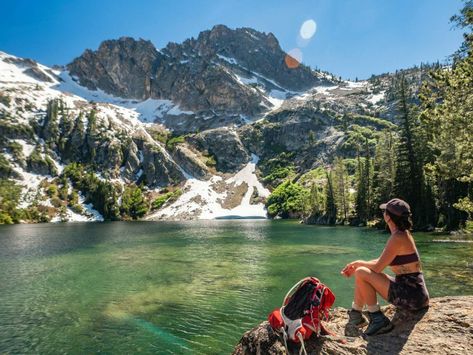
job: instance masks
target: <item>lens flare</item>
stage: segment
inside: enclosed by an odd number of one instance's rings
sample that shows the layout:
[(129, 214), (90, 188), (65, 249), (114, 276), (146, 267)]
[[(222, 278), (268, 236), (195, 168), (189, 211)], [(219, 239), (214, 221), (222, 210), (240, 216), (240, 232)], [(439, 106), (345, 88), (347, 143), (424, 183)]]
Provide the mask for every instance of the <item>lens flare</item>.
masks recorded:
[(298, 48), (294, 48), (286, 54), (285, 59), (286, 66), (291, 69), (294, 69), (298, 67), (302, 61), (302, 53), (300, 49)]
[(313, 37), (316, 31), (317, 26), (315, 21), (312, 19), (308, 19), (310, 20), (306, 20), (302, 25), (299, 32), (302, 39), (309, 39)]

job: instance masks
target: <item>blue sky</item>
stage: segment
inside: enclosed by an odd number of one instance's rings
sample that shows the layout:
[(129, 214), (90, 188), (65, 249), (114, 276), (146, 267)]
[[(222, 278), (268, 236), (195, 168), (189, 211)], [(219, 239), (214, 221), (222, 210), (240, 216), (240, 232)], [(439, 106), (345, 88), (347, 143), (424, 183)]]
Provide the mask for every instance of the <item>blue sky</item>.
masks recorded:
[(317, 24), (317, 32), (305, 46), (301, 48), (304, 64), (323, 69), (346, 78), (366, 78), (372, 75), (407, 67), (424, 62), (443, 61), (459, 47), (462, 41), (462, 31), (453, 29), (448, 19), (462, 8), (461, 0), (278, 0), (210, 0), (180, 1), (176, 0), (134, 1), (115, 0), (75, 1), (59, 0), (43, 1), (21, 0), (15, 1), (0, 0), (0, 50), (19, 56), (32, 58), (46, 65), (65, 64), (81, 54), (86, 48), (96, 49), (102, 40), (128, 36), (151, 40), (158, 49), (170, 42), (180, 42), (218, 24), (224, 24), (232, 28), (241, 27), (251, 27), (257, 30), (274, 33), (285, 51), (298, 47), (297, 37), (303, 22), (312, 18)]

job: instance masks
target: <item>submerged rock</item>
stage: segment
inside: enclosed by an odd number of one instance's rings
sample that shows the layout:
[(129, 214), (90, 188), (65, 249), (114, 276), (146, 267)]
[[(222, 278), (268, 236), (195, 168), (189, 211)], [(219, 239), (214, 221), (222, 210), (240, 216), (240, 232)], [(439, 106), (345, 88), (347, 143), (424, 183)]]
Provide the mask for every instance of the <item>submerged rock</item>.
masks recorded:
[[(347, 310), (342, 308), (336, 308), (332, 313), (330, 321), (326, 323), (327, 328), (333, 332), (335, 336), (322, 336), (318, 338), (313, 337), (306, 342), (307, 354), (417, 354), (421, 353), (438, 354), (468, 354), (473, 347), (473, 296), (459, 296), (457, 297), (443, 297), (431, 299), (431, 303), (429, 309), (414, 313), (400, 310), (391, 305), (384, 307), (385, 314), (393, 321), (394, 329), (390, 333), (364, 338), (359, 330), (345, 328), (348, 320)], [(265, 354), (287, 354), (284, 344), (278, 334), (273, 331), (268, 322), (264, 322), (253, 329), (245, 333), (233, 352), (234, 355)], [(289, 344), (290, 353), (299, 353), (299, 347), (294, 344)]]

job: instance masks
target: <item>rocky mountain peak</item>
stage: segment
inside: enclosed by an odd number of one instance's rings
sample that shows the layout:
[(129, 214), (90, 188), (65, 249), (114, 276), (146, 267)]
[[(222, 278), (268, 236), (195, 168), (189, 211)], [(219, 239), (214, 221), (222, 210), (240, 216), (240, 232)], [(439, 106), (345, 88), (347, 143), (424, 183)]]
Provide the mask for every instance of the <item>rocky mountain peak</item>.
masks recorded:
[(136, 40), (129, 37), (122, 37), (117, 40), (107, 40), (102, 42), (96, 52), (88, 49), (79, 57), (73, 60), (67, 67), (71, 75), (79, 78), (80, 84), (92, 90), (101, 89), (106, 92), (116, 96), (143, 99), (149, 97), (149, 73), (152, 71), (160, 56), (158, 52), (151, 42), (142, 39)]
[(179, 109), (158, 113), (155, 119), (172, 129), (183, 133), (234, 124), (239, 125), (247, 119), (256, 119), (282, 99), (321, 84), (329, 83), (327, 79), (318, 75), (305, 65), (301, 64), (295, 68), (288, 68), (285, 63), (286, 54), (273, 34), (260, 32), (250, 28), (231, 29), (224, 25), (216, 25), (212, 29), (201, 32), (197, 37), (186, 40), (182, 43), (170, 43), (159, 52), (150, 41), (126, 37), (102, 42), (96, 51), (87, 50), (67, 66), (71, 76), (83, 86), (93, 90), (100, 89), (116, 97), (138, 100), (154, 99), (163, 100)]

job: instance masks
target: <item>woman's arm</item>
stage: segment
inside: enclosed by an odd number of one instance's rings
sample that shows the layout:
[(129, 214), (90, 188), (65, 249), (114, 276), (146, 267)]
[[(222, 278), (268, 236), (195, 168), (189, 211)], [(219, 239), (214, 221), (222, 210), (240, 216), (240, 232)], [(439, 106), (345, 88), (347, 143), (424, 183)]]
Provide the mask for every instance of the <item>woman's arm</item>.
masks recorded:
[(380, 257), (376, 259), (370, 261), (358, 260), (350, 263), (345, 266), (345, 268), (340, 272), (344, 275), (349, 277), (359, 267), (366, 267), (377, 273), (379, 273), (383, 271), (385, 267), (389, 265), (396, 255), (397, 246), (398, 242), (398, 238), (393, 236), (389, 238), (389, 239)]

